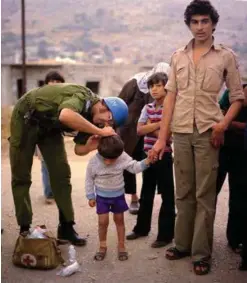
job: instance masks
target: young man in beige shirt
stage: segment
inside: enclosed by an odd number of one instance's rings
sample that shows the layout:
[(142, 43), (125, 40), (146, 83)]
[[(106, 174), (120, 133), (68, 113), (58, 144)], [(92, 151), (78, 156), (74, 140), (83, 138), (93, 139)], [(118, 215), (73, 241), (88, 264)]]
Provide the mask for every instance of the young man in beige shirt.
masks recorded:
[[(206, 274), (210, 271), (213, 240), (213, 230), (215, 215), (216, 183), (218, 163), (218, 150), (224, 139), (224, 132), (241, 108), (244, 97), (239, 72), (234, 53), (230, 49), (214, 43), (213, 33), (217, 24), (219, 17), (218, 13), (208, 0), (194, 0), (187, 7), (184, 14), (186, 23), (194, 37), (185, 47), (178, 50), (172, 55), (170, 76), (166, 88), (168, 93), (164, 103), (162, 122), (159, 137), (151, 153), (154, 160), (160, 158), (163, 154), (170, 126), (174, 136), (174, 156), (176, 187), (176, 199), (177, 213), (175, 229), (175, 246), (167, 250), (166, 257), (170, 260), (174, 260), (191, 255), (195, 274), (200, 275)], [(230, 99), (231, 105), (225, 117), (221, 112), (218, 102), (218, 94), (224, 82), (230, 90)]]

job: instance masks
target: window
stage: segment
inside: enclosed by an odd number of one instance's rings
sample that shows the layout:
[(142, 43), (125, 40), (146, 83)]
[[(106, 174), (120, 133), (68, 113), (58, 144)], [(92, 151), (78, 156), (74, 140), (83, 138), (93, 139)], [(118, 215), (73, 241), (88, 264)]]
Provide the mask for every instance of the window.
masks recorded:
[(98, 81), (87, 81), (86, 83), (86, 87), (90, 89), (93, 93), (98, 94), (99, 94), (99, 90), (100, 82)]
[(38, 83), (39, 88), (40, 87), (44, 85), (45, 84), (44, 80), (39, 80)]
[(22, 97), (21, 96), (25, 93), (23, 93), (23, 79), (17, 79), (16, 83), (17, 81), (17, 97), (18, 99)]

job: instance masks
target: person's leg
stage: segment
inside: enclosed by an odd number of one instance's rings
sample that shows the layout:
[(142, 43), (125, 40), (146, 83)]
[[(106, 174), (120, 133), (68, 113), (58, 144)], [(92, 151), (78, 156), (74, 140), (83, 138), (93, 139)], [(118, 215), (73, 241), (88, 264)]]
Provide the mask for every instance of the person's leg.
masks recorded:
[(174, 189), (173, 172), (173, 168), (172, 153), (165, 153), (162, 159), (155, 164), (157, 174), (158, 186), (158, 190), (160, 194), (161, 192), (162, 203), (160, 208), (158, 224), (158, 229), (157, 242), (164, 242), (167, 244), (171, 242), (174, 236), (175, 216)]
[(140, 203), (140, 207), (138, 212), (137, 221), (132, 233), (130, 233), (126, 238), (130, 240), (135, 239), (141, 236), (147, 236), (151, 228), (152, 213), (153, 209), (153, 204), (156, 187), (156, 175), (153, 164), (150, 167), (143, 172), (143, 182), (141, 192)]
[(230, 158), (229, 173), (229, 210), (227, 228), (227, 239), (230, 247), (238, 252), (239, 248), (239, 245), (242, 244), (243, 239), (242, 235), (243, 225), (244, 221), (243, 216), (245, 214), (247, 199), (247, 176), (246, 178), (247, 170), (247, 156), (246, 152), (240, 149), (235, 148), (231, 148), (229, 151)]
[(95, 260), (100, 261), (104, 259), (106, 255), (107, 247), (107, 233), (109, 222), (109, 213), (105, 213), (103, 214), (99, 214), (98, 217), (98, 227), (99, 245), (99, 249), (95, 255), (94, 258)]
[(223, 146), (222, 146), (219, 152), (219, 164), (217, 177), (216, 186), (216, 191), (217, 197), (220, 192), (225, 181), (228, 170), (228, 160), (229, 160), (227, 148), (226, 148)]
[[(129, 212), (134, 215), (138, 213), (139, 206), (137, 193), (136, 180), (136, 175), (128, 172), (129, 171), (124, 171), (125, 191), (126, 194), (130, 194), (131, 196), (131, 202), (129, 208)], [(137, 143), (131, 156), (132, 156), (132, 158), (139, 161), (142, 160), (143, 156), (143, 147), (144, 143), (143, 141), (143, 137), (140, 137)]]
[(53, 192), (54, 197), (57, 205), (59, 209), (59, 217), (60, 223), (58, 229), (58, 238), (71, 241), (75, 245), (85, 245), (87, 240), (80, 238), (73, 228), (74, 222), (74, 214), (71, 196), (71, 191), (72, 189), (70, 181), (71, 175), (70, 168), (67, 159), (64, 143), (63, 136), (59, 133), (52, 133), (45, 136), (39, 140), (38, 145), (47, 167), (49, 174), (50, 178), (50, 182)]
[(211, 130), (201, 134), (200, 135), (196, 129), (193, 136), (193, 142), (195, 158), (196, 186), (196, 194), (197, 206), (192, 247), (192, 259), (194, 263), (194, 270), (196, 274), (201, 275), (208, 273), (210, 269), (210, 263), (212, 251), (213, 239), (213, 231), (215, 215), (216, 187), (217, 172), (218, 166), (219, 150), (212, 147), (211, 140)]
[(44, 195), (47, 200), (55, 198), (53, 196), (53, 194), (51, 188), (49, 174), (48, 170), (44, 161), (42, 159), (41, 164), (41, 170), (43, 186)]
[(177, 214), (175, 222), (175, 247), (168, 249), (166, 253), (166, 257), (170, 260), (179, 259), (190, 254), (194, 228), (194, 223), (196, 211), (195, 182), (195, 176), (194, 155), (192, 145), (192, 134), (180, 134), (174, 133), (174, 166), (175, 170), (176, 190), (176, 198)]
[(128, 258), (128, 254), (126, 250), (125, 243), (125, 228), (124, 217), (124, 213), (114, 213), (114, 214), (113, 218), (115, 223), (118, 237), (118, 259), (121, 261), (127, 260)]
[[(245, 225), (247, 217), (247, 211), (246, 207), (245, 207), (244, 206), (242, 213), (242, 218), (241, 216), (242, 224), (242, 244), (241, 259), (241, 263), (239, 267), (239, 270), (246, 271), (247, 269), (247, 225)], [(245, 198), (245, 206), (247, 205), (246, 204), (247, 198)], [(246, 176), (245, 174), (245, 178), (246, 180)]]
[(18, 103), (14, 110), (12, 115), (10, 129), (11, 131), (9, 155), (10, 156), (11, 172), (11, 179), (12, 191), (15, 207), (16, 216), (18, 224), (20, 227), (20, 232), (28, 231), (30, 226), (32, 222), (32, 210), (30, 197), (29, 193), (29, 189), (31, 185), (31, 171), (33, 160), (33, 155), (35, 150), (35, 146), (37, 139), (37, 128), (34, 126), (29, 126), (25, 124), (24, 119), (24, 112), (28, 110), (24, 108), (23, 103), (18, 102)]
[(139, 205), (138, 201), (138, 197), (136, 193), (136, 175), (129, 172), (125, 170), (123, 174), (124, 178), (125, 188), (125, 193), (131, 195), (131, 200), (129, 208), (129, 212), (134, 215), (135, 215), (138, 213)]

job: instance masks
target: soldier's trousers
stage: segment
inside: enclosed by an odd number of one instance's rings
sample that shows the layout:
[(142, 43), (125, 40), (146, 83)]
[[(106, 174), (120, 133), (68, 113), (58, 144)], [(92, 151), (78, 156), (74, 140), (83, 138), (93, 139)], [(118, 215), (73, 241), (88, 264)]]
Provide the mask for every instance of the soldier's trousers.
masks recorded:
[(213, 148), (210, 141), (211, 135), (211, 129), (201, 134), (200, 135), (195, 127), (193, 134), (186, 134), (174, 133), (174, 160), (176, 187), (176, 198), (177, 214), (175, 226), (175, 244), (179, 251), (191, 251), (192, 259), (197, 260), (211, 257), (213, 241), (213, 230), (215, 215), (216, 185), (218, 162), (218, 150)]
[(12, 190), (17, 221), (19, 225), (30, 225), (32, 222), (32, 209), (29, 191), (31, 184), (31, 171), (35, 146), (38, 145), (48, 169), (50, 177), (50, 181), (55, 200), (60, 212), (60, 221), (62, 214), (63, 221), (69, 222), (74, 221), (74, 215), (71, 196), (71, 185), (70, 181), (71, 175), (70, 168), (67, 159), (63, 137), (60, 132), (56, 131), (47, 132), (36, 125), (26, 125), (24, 119), (24, 115), (28, 110), (27, 101), (20, 99), (14, 109), (11, 120), (10, 153), (10, 158), (12, 177)]

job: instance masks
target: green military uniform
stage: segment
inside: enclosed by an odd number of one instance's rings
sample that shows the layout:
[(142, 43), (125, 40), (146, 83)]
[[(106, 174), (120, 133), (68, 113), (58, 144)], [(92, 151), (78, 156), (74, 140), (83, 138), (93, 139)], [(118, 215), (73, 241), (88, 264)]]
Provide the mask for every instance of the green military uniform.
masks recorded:
[(30, 225), (32, 221), (32, 208), (29, 193), (29, 189), (31, 185), (31, 170), (35, 146), (38, 145), (48, 169), (49, 173), (52, 190), (58, 207), (67, 222), (74, 221), (74, 215), (71, 197), (71, 185), (70, 181), (71, 175), (70, 168), (67, 159), (62, 133), (63, 130), (68, 130), (58, 121), (59, 114), (62, 109), (67, 108), (79, 113), (87, 120), (90, 113), (90, 109), (92, 105), (99, 101), (98, 97), (85, 87), (73, 84), (57, 84), (55, 85), (46, 85), (40, 88), (34, 89), (25, 94), (17, 103), (13, 111), (11, 122), (10, 153), (10, 157), (12, 176), (12, 190), (16, 213), (17, 221), (20, 226)]

